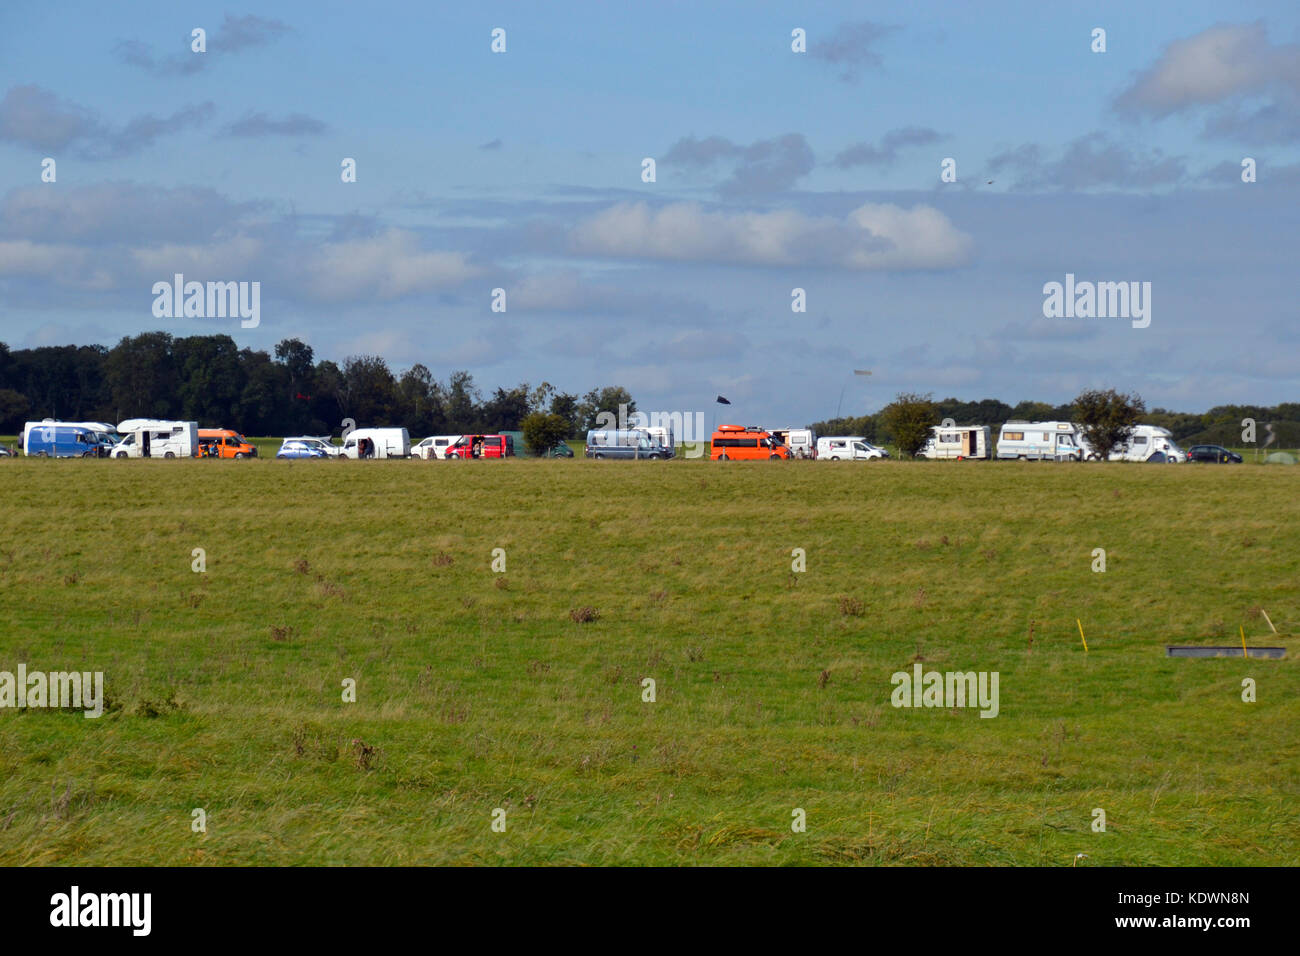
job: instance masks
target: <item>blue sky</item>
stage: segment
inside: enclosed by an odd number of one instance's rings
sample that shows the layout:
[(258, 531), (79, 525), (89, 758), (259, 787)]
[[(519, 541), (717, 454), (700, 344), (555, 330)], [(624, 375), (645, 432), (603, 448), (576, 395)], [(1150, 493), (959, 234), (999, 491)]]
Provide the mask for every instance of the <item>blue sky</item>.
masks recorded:
[[(1138, 391), (1152, 404), (1197, 411), (1222, 402), (1293, 402), (1300, 394), (1300, 340), (1294, 284), (1300, 190), (1300, 11), (1289, 3), (1001, 4), (386, 4), (363, 4), (51, 4), (0, 7), (0, 340), (12, 346), (102, 342), (160, 327), (177, 335), (222, 331), (253, 348), (300, 336), (326, 358), (380, 353), (397, 372), (419, 360), (439, 375), (467, 367), (482, 387), (546, 380), (568, 392), (622, 383), (645, 409), (704, 411), (721, 392), (744, 423), (804, 423), (833, 413), (873, 411), (901, 390), (969, 398), (1067, 400), (1088, 385)], [(261, 325), (243, 330), (236, 319), (155, 319), (151, 286), (177, 272), (197, 281), (261, 281)], [(1042, 286), (1069, 273), (1088, 280), (1152, 282), (1152, 321), (1044, 318)], [(341, 158), (357, 159), (357, 183), (340, 182)], [(191, 28), (207, 30), (207, 53), (190, 52)], [(1241, 159), (1256, 159), (1258, 182), (1241, 183)], [(42, 158), (57, 160), (57, 182), (40, 182)], [(939, 181), (943, 158), (956, 159), (957, 182)], [(790, 311), (792, 288), (806, 290), (807, 313)], [(507, 290), (507, 313), (488, 308), (495, 287)], [(791, 52), (793, 28), (806, 30), (807, 53)], [(506, 30), (506, 53), (489, 50), (494, 27)], [(656, 158), (656, 182), (641, 181), (642, 158)], [(1093, 28), (1106, 29), (1106, 53), (1091, 52)]]

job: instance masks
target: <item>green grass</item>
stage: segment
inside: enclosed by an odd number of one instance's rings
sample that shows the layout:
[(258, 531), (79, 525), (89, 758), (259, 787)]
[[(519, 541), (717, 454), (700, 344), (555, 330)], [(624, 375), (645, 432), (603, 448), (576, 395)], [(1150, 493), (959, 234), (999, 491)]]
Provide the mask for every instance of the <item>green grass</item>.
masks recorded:
[[(112, 710), (96, 721), (71, 712), (0, 709), (0, 864), (1067, 864), (1081, 851), (1090, 865), (1281, 865), (1300, 859), (1300, 640), (1299, 470), (1028, 463), (598, 462), (581, 460), (480, 462), (0, 461), (1, 669), (103, 670)], [(926, 669), (1000, 672), (1000, 716), (982, 720), (975, 709), (893, 709), (890, 676), (920, 658)], [(1286, 645), (1284, 661), (1166, 659), (1164, 643), (1239, 643), (1239, 625), (1253, 644)], [(207, 810), (207, 834), (190, 831), (194, 807)], [(806, 549), (807, 572), (791, 573), (791, 549)], [(1257, 681), (1258, 702), (1241, 702), (1242, 678)], [(1107, 573), (1092, 573), (1093, 548), (1107, 549)], [(791, 832), (792, 809), (807, 811), (807, 833)], [(507, 573), (491, 572), (493, 548), (506, 549)], [(641, 678), (657, 681), (657, 702), (642, 702)], [(341, 702), (343, 679), (357, 680), (357, 703)], [(206, 549), (206, 573), (191, 571), (192, 548)], [(489, 828), (496, 807), (508, 811), (505, 834)], [(1092, 833), (1093, 808), (1106, 810), (1107, 832)], [(595, 622), (571, 620), (580, 607), (598, 609)]]

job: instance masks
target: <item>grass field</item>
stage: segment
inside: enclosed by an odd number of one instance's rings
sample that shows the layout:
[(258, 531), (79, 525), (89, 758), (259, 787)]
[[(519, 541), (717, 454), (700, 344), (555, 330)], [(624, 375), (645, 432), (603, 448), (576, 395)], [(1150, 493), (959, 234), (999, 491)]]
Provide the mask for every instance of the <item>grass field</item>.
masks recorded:
[[(0, 461), (0, 670), (103, 670), (110, 710), (97, 720), (60, 710), (0, 710), (0, 864), (990, 864), (1103, 865), (1284, 865), (1300, 858), (1300, 493), (1300, 469), (936, 462), (811, 463), (597, 462), (583, 460), (478, 462)], [(892, 708), (892, 673), (923, 668), (1000, 673), (999, 716), (984, 720), (974, 708)], [(1240, 644), (1239, 626), (1253, 645), (1285, 645), (1285, 660), (1166, 659), (1165, 643)], [(1242, 702), (1244, 677), (1257, 681), (1257, 703)], [(806, 572), (792, 572), (793, 548), (806, 550)], [(1107, 571), (1093, 572), (1093, 548), (1106, 549)], [(192, 831), (193, 809), (206, 811), (206, 833)], [(342, 701), (344, 679), (356, 680), (356, 703)], [(806, 811), (806, 832), (791, 831), (794, 809)], [(1094, 807), (1106, 811), (1106, 832), (1093, 832)], [(495, 548), (505, 549), (505, 573), (490, 569)], [(643, 702), (644, 677), (655, 680), (656, 701)], [(205, 550), (206, 571), (192, 571), (194, 548)], [(491, 829), (494, 809), (505, 810), (506, 832)]]

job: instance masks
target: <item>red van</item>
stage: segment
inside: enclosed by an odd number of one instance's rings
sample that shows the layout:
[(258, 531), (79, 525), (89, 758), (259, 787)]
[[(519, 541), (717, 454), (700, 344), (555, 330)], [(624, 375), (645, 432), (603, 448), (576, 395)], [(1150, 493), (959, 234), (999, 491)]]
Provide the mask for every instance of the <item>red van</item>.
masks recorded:
[(445, 454), (447, 459), (494, 458), (514, 457), (513, 436), (496, 434), (494, 435), (463, 435), (455, 442), (447, 448)]

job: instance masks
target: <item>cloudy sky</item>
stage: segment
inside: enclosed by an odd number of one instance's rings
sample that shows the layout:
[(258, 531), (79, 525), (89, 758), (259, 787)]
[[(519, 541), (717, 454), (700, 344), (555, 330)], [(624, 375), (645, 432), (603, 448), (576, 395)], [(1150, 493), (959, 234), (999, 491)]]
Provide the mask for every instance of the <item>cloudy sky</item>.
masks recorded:
[[(978, 398), (1066, 400), (1088, 385), (1139, 391), (1150, 404), (1196, 411), (1221, 403), (1300, 400), (1297, 248), (1300, 222), (1300, 6), (1283, 2), (1045, 3), (372, 3), (260, 3), (253, 9), (201, 3), (4, 4), (0, 10), (0, 336), (10, 347), (99, 342), (158, 328), (180, 335), (222, 331), (257, 349), (295, 335), (329, 358), (379, 353), (399, 372), (419, 360), (439, 374), (466, 367), (483, 387), (546, 380), (568, 392), (621, 383), (649, 410), (708, 411), (716, 393), (729, 396), (742, 423), (793, 424), (876, 409), (900, 390)], [(237, 319), (155, 319), (152, 285), (179, 272), (188, 280), (261, 282), (261, 326), (244, 330)], [(1150, 327), (1121, 318), (1044, 318), (1044, 285), (1073, 273), (1079, 281), (1151, 282)], [(345, 157), (356, 159), (357, 182), (340, 181)], [(206, 30), (206, 53), (191, 52), (193, 28)], [(491, 311), (493, 288), (506, 289), (506, 313)], [(44, 158), (55, 159), (56, 182), (41, 182)], [(792, 312), (792, 289), (804, 289), (806, 312)], [(505, 30), (505, 53), (492, 52), (493, 29)], [(956, 182), (941, 181), (944, 160), (955, 160)], [(806, 32), (806, 52), (792, 51), (794, 29)], [(1245, 158), (1254, 160), (1256, 182), (1241, 181)], [(655, 159), (655, 182), (643, 181), (644, 159)]]

